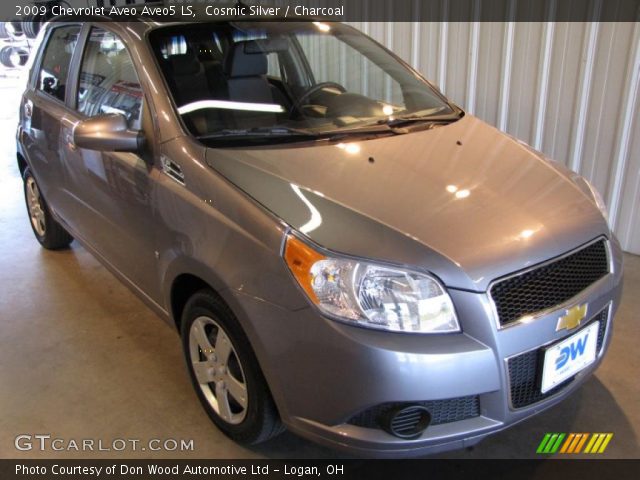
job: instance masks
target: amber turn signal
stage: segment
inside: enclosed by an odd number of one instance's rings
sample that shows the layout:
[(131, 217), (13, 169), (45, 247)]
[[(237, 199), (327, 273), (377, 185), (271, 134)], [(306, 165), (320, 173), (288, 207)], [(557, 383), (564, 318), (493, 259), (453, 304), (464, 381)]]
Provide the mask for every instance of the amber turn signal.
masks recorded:
[(294, 236), (288, 234), (285, 247), (284, 259), (292, 273), (300, 285), (305, 291), (314, 304), (320, 303), (312, 286), (312, 278), (311, 267), (318, 261), (325, 259), (327, 258), (319, 253), (303, 242)]

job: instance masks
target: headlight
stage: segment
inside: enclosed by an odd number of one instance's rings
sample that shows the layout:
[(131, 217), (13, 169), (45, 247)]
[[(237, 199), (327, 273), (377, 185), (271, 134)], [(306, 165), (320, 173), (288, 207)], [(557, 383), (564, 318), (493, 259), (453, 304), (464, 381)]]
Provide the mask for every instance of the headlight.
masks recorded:
[(345, 322), (371, 328), (399, 332), (428, 333), (447, 333), (461, 331), (458, 322), (451, 299), (437, 280), (426, 274), (345, 258), (324, 255), (294, 236), (289, 235), (286, 240), (284, 258), (294, 277), (312, 302), (326, 315)]
[(593, 184), (584, 178), (581, 178), (588, 187), (590, 191), (594, 201), (597, 206), (607, 222), (609, 226), (609, 218), (607, 208), (602, 196), (598, 191)]

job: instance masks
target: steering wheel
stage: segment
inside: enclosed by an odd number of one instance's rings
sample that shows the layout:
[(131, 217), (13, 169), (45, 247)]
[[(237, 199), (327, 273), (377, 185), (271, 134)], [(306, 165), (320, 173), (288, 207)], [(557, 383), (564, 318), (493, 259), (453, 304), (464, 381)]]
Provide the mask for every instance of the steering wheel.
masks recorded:
[(312, 96), (315, 93), (326, 88), (335, 88), (341, 92), (339, 93), (345, 93), (347, 90), (341, 85), (335, 82), (328, 81), (319, 83), (310, 87), (295, 101), (290, 110), (290, 115), (295, 111), (300, 112), (300, 108), (308, 98)]

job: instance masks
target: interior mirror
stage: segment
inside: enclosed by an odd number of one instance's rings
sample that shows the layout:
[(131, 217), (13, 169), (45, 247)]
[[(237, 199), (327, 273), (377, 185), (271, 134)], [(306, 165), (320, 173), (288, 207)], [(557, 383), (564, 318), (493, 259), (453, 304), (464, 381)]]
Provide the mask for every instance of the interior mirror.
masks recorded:
[(144, 137), (143, 132), (129, 129), (125, 116), (118, 114), (106, 114), (89, 118), (78, 123), (73, 130), (73, 141), (75, 146), (86, 149), (102, 151), (114, 151), (133, 152), (140, 151), (144, 144)]

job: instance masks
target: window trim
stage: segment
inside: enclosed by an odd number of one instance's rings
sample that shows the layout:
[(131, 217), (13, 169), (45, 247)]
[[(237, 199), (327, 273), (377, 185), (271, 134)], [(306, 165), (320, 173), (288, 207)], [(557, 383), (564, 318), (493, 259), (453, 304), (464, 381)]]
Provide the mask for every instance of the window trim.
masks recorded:
[[(140, 78), (139, 69), (129, 48), (127, 43), (119, 33), (103, 24), (87, 23), (83, 25), (82, 38), (83, 41), (77, 57), (77, 62), (74, 66), (73, 77), (73, 84), (69, 92), (72, 96), (67, 103), (69, 108), (78, 116), (84, 119), (92, 118), (78, 109), (78, 92), (80, 85), (80, 73), (87, 48), (88, 48), (90, 36), (93, 29), (100, 29), (114, 35), (123, 45), (132, 64), (141, 88), (143, 105), (141, 109), (139, 130), (144, 132), (143, 116), (144, 118), (143, 110), (146, 108), (153, 108), (149, 104), (149, 99), (143, 86), (142, 79)], [(152, 123), (151, 128), (155, 133), (155, 121), (152, 113), (151, 117)]]
[(30, 81), (30, 87), (39, 95), (43, 95), (46, 99), (51, 100), (63, 106), (67, 106), (67, 100), (70, 93), (69, 89), (65, 87), (65, 99), (61, 99), (50, 94), (39, 88), (39, 79), (42, 66), (49, 42), (54, 31), (61, 28), (71, 27), (75, 26), (79, 27), (78, 38), (76, 48), (72, 54), (70, 60), (66, 78), (66, 86), (68, 86), (74, 75), (73, 68), (74, 64), (74, 60), (77, 54), (77, 46), (82, 41), (83, 25), (77, 22), (64, 22), (48, 28), (39, 50), (34, 64)]
[[(89, 37), (90, 32), (92, 28), (101, 28), (113, 34), (122, 41), (135, 69), (136, 74), (140, 82), (143, 95), (143, 108), (142, 108), (140, 129), (148, 139), (147, 145), (153, 156), (152, 164), (159, 167), (159, 157), (156, 151), (156, 139), (160, 138), (160, 133), (156, 107), (152, 97), (149, 93), (149, 89), (144, 76), (140, 76), (141, 66), (133, 54), (128, 42), (124, 41), (124, 36), (115, 29), (107, 22), (84, 22), (82, 28), (79, 39), (78, 47), (74, 53), (72, 85), (68, 92), (71, 96), (65, 106), (74, 118), (80, 121), (90, 118), (92, 118), (77, 110), (77, 93), (79, 86), (79, 77), (82, 61)], [(145, 122), (144, 110), (148, 111), (149, 122)], [(151, 55), (151, 57), (155, 62), (155, 56)], [(138, 156), (142, 157), (138, 152)]]
[(75, 107), (77, 94), (79, 75), (79, 71), (88, 38), (91, 25), (87, 23), (83, 23), (78, 45), (75, 51), (71, 68), (70, 87), (67, 92), (69, 96), (66, 101), (66, 104), (68, 108), (78, 114), (78, 112)]
[[(151, 36), (159, 29), (166, 28), (170, 31), (174, 28), (179, 28), (185, 24), (179, 24), (172, 25), (163, 25), (148, 29), (143, 33), (143, 39), (145, 47), (153, 62), (153, 67), (159, 78), (161, 87), (168, 100), (171, 107), (171, 115), (176, 124), (183, 136), (193, 138), (190, 133), (181, 115), (178, 114), (178, 107), (175, 101), (167, 80), (164, 74), (158, 57), (151, 40)], [(159, 129), (153, 131), (160, 134)], [(220, 42), (223, 43), (224, 41), (221, 37)], [(151, 112), (155, 115), (155, 110)], [(158, 123), (154, 118), (154, 123)]]

